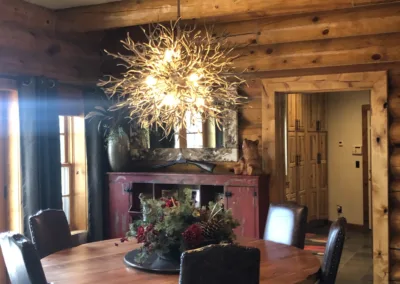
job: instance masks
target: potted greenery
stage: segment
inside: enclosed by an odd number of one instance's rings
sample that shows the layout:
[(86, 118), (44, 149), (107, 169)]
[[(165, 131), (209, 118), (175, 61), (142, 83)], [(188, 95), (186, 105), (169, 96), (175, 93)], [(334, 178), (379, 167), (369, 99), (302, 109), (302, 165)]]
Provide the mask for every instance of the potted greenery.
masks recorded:
[(126, 109), (121, 108), (115, 110), (111, 107), (107, 108), (100, 106), (96, 106), (93, 111), (88, 113), (85, 118), (91, 120), (98, 118), (98, 129), (104, 136), (110, 166), (112, 171), (117, 172), (125, 171), (129, 165), (130, 159), (130, 140), (128, 135), (131, 125), (131, 120)]
[(139, 196), (141, 203), (143, 218), (135, 221), (130, 225), (130, 229), (127, 233), (127, 238), (134, 238), (143, 246), (138, 250), (135, 261), (139, 263), (144, 263), (152, 254), (156, 254), (165, 261), (179, 262), (180, 256), (183, 251), (200, 247), (211, 244), (224, 243), (232, 243), (236, 238), (233, 230), (239, 226), (239, 222), (233, 218), (230, 210), (225, 210), (221, 203), (209, 202), (208, 206), (204, 206), (201, 208), (196, 208), (192, 200), (192, 190), (186, 189), (175, 194), (170, 198), (153, 199), (152, 197), (148, 198), (141, 194)]

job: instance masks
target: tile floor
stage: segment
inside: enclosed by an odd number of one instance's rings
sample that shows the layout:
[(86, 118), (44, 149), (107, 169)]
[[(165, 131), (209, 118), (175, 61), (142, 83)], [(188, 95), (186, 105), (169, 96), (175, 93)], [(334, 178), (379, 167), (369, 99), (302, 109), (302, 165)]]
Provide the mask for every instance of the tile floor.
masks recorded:
[[(336, 281), (337, 284), (366, 284), (373, 283), (372, 278), (372, 235), (371, 231), (367, 232), (363, 232), (348, 230), (343, 250), (339, 269)], [(328, 228), (313, 229), (313, 233), (320, 234), (327, 234)]]

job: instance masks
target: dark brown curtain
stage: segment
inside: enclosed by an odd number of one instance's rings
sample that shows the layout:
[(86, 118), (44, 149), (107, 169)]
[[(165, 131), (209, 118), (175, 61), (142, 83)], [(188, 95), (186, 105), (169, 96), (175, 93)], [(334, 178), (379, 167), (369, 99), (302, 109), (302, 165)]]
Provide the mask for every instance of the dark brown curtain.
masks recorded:
[[(108, 170), (108, 165), (104, 140), (103, 135), (98, 127), (99, 123), (98, 117), (90, 120), (85, 121), (86, 142), (87, 156), (87, 168), (88, 190), (88, 237), (89, 241), (96, 241), (103, 240), (105, 236), (105, 227), (107, 222), (108, 202), (108, 186), (106, 183), (106, 173)], [(85, 90), (84, 95), (85, 115), (94, 109), (95, 106), (105, 106), (105, 99), (104, 94), (95, 88), (94, 90)]]
[(40, 210), (49, 208), (56, 209), (62, 209), (61, 176), (60, 146), (57, 95), (57, 85), (55, 81), (42, 77), (33, 77), (19, 80), (19, 87), (18, 92), (19, 102), (20, 124), (21, 164), (22, 195), (24, 226), (24, 234), (30, 237), (28, 217)]

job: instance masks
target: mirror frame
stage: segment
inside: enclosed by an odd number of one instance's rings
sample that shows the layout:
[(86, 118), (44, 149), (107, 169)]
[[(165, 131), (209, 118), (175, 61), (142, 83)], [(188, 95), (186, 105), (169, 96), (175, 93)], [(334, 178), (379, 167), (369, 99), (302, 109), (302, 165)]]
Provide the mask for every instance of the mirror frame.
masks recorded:
[(239, 158), (238, 139), (238, 115), (237, 111), (231, 110), (223, 125), (224, 147), (220, 148), (152, 148), (154, 149), (146, 148), (139, 148), (131, 147), (131, 156), (133, 161), (174, 161), (182, 158), (193, 161), (220, 162), (237, 162)]

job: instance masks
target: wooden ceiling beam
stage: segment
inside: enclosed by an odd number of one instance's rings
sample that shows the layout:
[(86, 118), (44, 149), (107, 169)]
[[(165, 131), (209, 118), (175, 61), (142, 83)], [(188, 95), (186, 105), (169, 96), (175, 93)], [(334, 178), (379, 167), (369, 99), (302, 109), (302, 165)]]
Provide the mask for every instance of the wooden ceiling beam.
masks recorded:
[[(177, 19), (177, 0), (126, 0), (124, 1), (85, 7), (72, 8), (56, 12), (57, 17), (56, 30), (64, 32), (66, 31), (83, 32), (133, 26), (158, 22), (165, 22)], [(286, 15), (325, 11), (348, 8), (353, 7), (353, 0), (298, 0), (294, 1), (280, 0), (249, 0), (245, 1), (229, 0), (181, 0), (181, 18), (184, 20), (195, 20), (207, 22), (227, 22), (238, 21), (271, 16)]]

